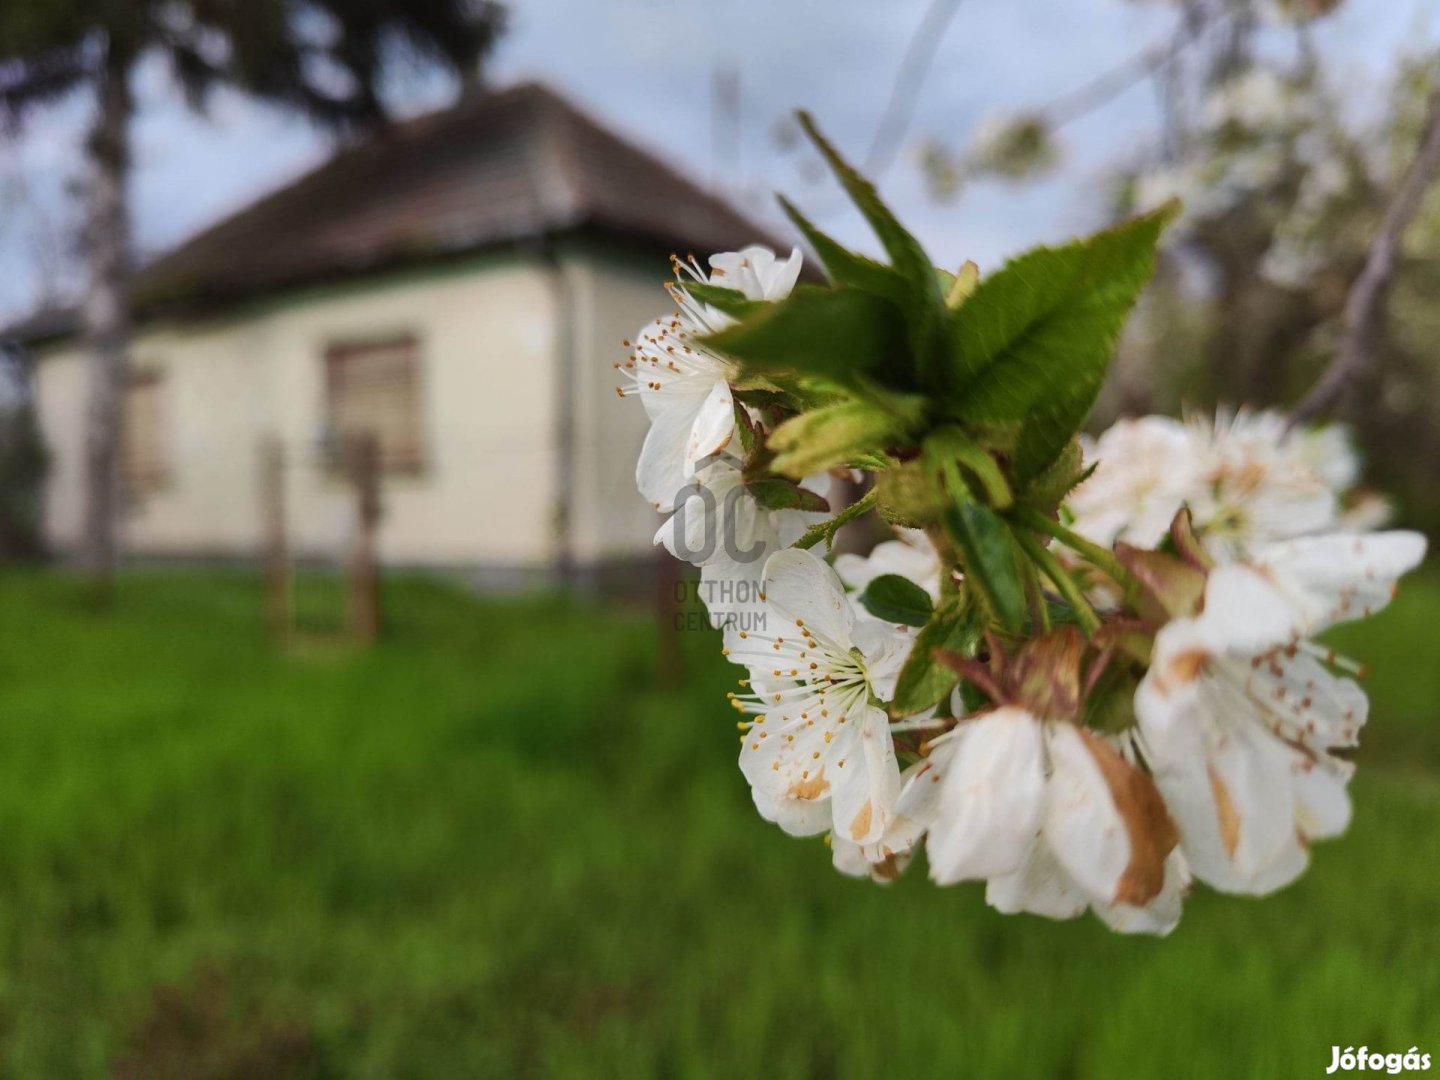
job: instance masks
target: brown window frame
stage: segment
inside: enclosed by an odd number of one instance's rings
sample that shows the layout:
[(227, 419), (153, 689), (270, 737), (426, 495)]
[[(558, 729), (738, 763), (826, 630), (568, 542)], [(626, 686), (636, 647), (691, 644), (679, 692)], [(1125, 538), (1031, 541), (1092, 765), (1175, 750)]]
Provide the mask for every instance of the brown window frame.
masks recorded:
[(326, 431), (331, 440), (331, 471), (340, 474), (346, 470), (346, 445), (362, 431), (348, 430), (349, 424), (343, 415), (344, 367), (357, 361), (372, 360), (379, 353), (401, 353), (406, 370), (403, 376), (409, 400), (400, 426), (408, 430), (408, 445), (397, 447), (392, 442), (387, 445), (386, 432), (370, 430), (380, 438), (381, 473), (388, 476), (420, 476), (428, 471), (430, 457), (428, 444), (423, 365), (420, 342), (414, 333), (402, 333), (391, 336), (337, 341), (327, 345), (323, 352), (324, 376), (324, 410)]
[[(167, 372), (156, 368), (130, 369), (125, 378), (122, 402), (123, 419), (120, 461), (121, 488), (125, 499), (133, 504), (167, 489), (173, 484), (174, 468), (168, 434), (166, 401)], [(132, 395), (142, 391), (153, 395), (154, 403), (150, 411), (153, 430), (147, 433), (145, 445), (153, 461), (137, 462), (141, 452), (136, 441), (135, 407)]]

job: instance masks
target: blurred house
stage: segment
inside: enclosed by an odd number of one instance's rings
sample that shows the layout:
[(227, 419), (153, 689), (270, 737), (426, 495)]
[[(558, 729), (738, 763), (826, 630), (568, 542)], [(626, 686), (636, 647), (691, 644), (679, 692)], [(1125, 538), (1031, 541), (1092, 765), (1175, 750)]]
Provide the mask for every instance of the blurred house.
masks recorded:
[[(462, 568), (522, 579), (561, 565), (593, 566), (648, 554), (657, 518), (634, 490), (633, 468), (647, 422), (639, 403), (617, 400), (612, 362), (625, 356), (622, 341), (664, 310), (668, 252), (731, 250), (765, 237), (739, 213), (541, 86), (523, 85), (393, 127), (341, 152), (325, 165), (193, 238), (139, 273), (127, 409), (125, 550), (142, 556), (250, 557), (261, 548), (263, 527), (258, 461), (262, 439), (279, 439), (286, 456), (285, 499), (292, 550), (330, 557), (343, 549), (355, 499), (327, 450), (364, 431), (377, 436), (383, 470), (380, 551), (388, 563)], [(53, 458), (44, 505), (47, 539), (61, 554), (76, 546), (82, 523), (87, 370), (74, 312), (46, 312), (7, 332), (32, 349), (40, 424)]]

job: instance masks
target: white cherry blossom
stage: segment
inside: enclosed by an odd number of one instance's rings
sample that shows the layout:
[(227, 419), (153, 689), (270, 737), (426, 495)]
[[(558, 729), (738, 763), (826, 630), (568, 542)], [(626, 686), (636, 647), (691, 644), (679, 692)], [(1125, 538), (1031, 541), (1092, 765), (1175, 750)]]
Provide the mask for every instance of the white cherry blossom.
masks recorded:
[[(745, 488), (742, 472), (731, 459), (719, 459), (704, 467), (687, 485), (673, 515), (662, 524), (654, 539), (674, 557), (702, 568), (699, 592), (715, 626), (747, 626), (761, 607), (762, 577), (769, 556), (793, 544), (812, 525), (826, 518), (826, 513), (788, 509), (774, 510), (763, 507)], [(822, 475), (804, 480), (802, 487), (824, 498), (830, 491), (830, 477)]]
[(761, 815), (798, 836), (829, 831), (863, 849), (871, 862), (887, 858), (880, 844), (889, 828), (901, 778), (884, 703), (891, 696), (910, 640), (899, 628), (858, 617), (832, 568), (806, 550), (789, 549), (772, 556), (765, 567), (762, 627), (726, 632), (729, 659), (749, 668), (749, 693), (731, 696), (738, 709), (755, 717), (742, 746), (740, 764)]
[(1120, 541), (1143, 549), (1159, 546), (1180, 507), (1188, 507), (1197, 538), (1212, 558), (1234, 561), (1267, 544), (1286, 539), (1361, 527), (1384, 520), (1371, 502), (1342, 509), (1359, 476), (1359, 463), (1345, 429), (1333, 426), (1291, 431), (1287, 417), (1275, 412), (1242, 410), (1212, 418), (1192, 418), (1187, 424), (1156, 416), (1118, 421), (1087, 449), (1086, 458), (1095, 470), (1066, 500), (1077, 533), (1106, 547)]
[(1221, 414), (1213, 422), (1196, 418), (1191, 421), (1201, 467), (1197, 489), (1187, 497), (1197, 534), (1208, 552), (1223, 560), (1239, 558), (1260, 545), (1293, 537), (1322, 533), (1339, 527), (1340, 493), (1332, 484), (1359, 467), (1353, 462), (1342, 465), (1334, 459), (1333, 449), (1317, 454), (1315, 448), (1324, 446), (1313, 433), (1287, 432), (1288, 419), (1277, 413), (1242, 410), (1232, 415)]
[(749, 247), (740, 252), (712, 255), (709, 275), (693, 262), (675, 262), (677, 282), (669, 287), (678, 311), (643, 327), (627, 360), (617, 366), (628, 383), (618, 389), (621, 396), (639, 395), (652, 425), (644, 441), (635, 475), (641, 494), (661, 512), (671, 511), (698, 466), (725, 450), (734, 438), (735, 404), (729, 383), (734, 374), (731, 362), (698, 344), (697, 339), (730, 324), (729, 317), (685, 293), (684, 279), (736, 288), (753, 301), (776, 301), (790, 294), (801, 268), (802, 256), (797, 249), (782, 263), (765, 247)]
[(793, 290), (802, 268), (803, 256), (799, 248), (793, 248), (788, 258), (782, 261), (768, 248), (756, 245), (738, 251), (714, 255), (709, 260), (711, 271), (708, 279), (710, 283), (740, 291), (750, 300), (774, 301), (785, 298)]
[(935, 602), (941, 598), (941, 563), (938, 553), (923, 531), (915, 529), (896, 529), (898, 539), (884, 541), (876, 545), (867, 556), (844, 553), (834, 559), (834, 568), (846, 586), (859, 594), (877, 577), (893, 574), (904, 577), (923, 588)]
[(1192, 432), (1180, 423), (1165, 417), (1151, 416), (1118, 421), (1087, 449), (1086, 462), (1094, 465), (1094, 472), (1072, 492), (1067, 502), (1076, 532), (1106, 547), (1120, 540), (1141, 548), (1154, 548), (1165, 535), (1177, 512), (1199, 487), (1201, 465)]
[(1146, 759), (1179, 827), (1183, 853), (1198, 878), (1226, 892), (1266, 893), (1287, 884), (1305, 869), (1311, 842), (1340, 834), (1349, 823), (1350, 805), (1346, 789), (1353, 767), (1329, 751), (1355, 745), (1369, 706), (1357, 683), (1330, 670), (1343, 662), (1305, 637), (1336, 623), (1375, 611), (1388, 602), (1398, 576), (1418, 563), (1424, 552), (1424, 538), (1412, 533), (1304, 538), (1270, 546), (1248, 562), (1218, 567), (1208, 576), (1201, 614), (1168, 622), (1156, 635), (1151, 665), (1136, 694), (1135, 706)]
[(1124, 931), (1165, 934), (1176, 924), (1189, 879), (1182, 859), (1175, 855), (1175, 830), (1151, 781), (1100, 736), (1066, 721), (1042, 720), (1023, 707), (1007, 705), (967, 720), (932, 744), (929, 756), (904, 787), (896, 808), (896, 829), (924, 825), (931, 878), (942, 886), (968, 880), (987, 880), (986, 901), (1005, 913), (1025, 911), (1057, 919), (1073, 918), (1090, 907), (1113, 928)]

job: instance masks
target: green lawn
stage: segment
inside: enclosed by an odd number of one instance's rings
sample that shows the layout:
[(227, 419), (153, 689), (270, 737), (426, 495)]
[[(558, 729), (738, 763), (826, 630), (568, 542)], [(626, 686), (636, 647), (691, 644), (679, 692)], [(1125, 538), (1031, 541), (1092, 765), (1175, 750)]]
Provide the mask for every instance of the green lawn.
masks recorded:
[(70, 581), (39, 573), (0, 577), (0, 1074), (10, 1077), (459, 1077), (518, 1076), (908, 1077), (1319, 1076), (1331, 1060), (1330, 1045), (1440, 1051), (1440, 577), (1415, 582), (1386, 615), (1336, 641), (1372, 661), (1374, 707), (1349, 836), (1317, 848), (1312, 872), (1280, 896), (1258, 902), (1198, 892), (1176, 934), (1164, 941), (1115, 937), (1092, 918), (1065, 925), (989, 912), (977, 886), (935, 890), (918, 871), (887, 889), (838, 877), (822, 843), (795, 841), (757, 819), (735, 765), (734, 717), (722, 699), (729, 677), (708, 634), (686, 634), (691, 672), (684, 692), (654, 689), (653, 629), (644, 614), (538, 600), (480, 602), (433, 582), (389, 587), (390, 638), (373, 653), (277, 655), (260, 634), (259, 589), (249, 578), (156, 573), (126, 577), (113, 614), (89, 612)]

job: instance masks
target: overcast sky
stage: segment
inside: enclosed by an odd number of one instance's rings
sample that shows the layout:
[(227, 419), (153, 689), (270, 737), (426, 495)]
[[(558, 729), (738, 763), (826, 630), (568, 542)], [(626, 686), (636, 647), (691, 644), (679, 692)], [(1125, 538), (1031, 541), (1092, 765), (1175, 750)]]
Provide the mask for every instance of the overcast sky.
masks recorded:
[[(863, 226), (825, 185), (806, 181), (770, 136), (776, 120), (798, 105), (808, 107), (847, 154), (859, 158), (872, 139), (908, 41), (930, 0), (512, 0), (512, 28), (493, 60), (493, 82), (543, 79), (609, 124), (706, 183), (716, 176), (751, 209), (771, 214), (766, 190), (780, 186), (845, 239), (869, 247)], [(961, 0), (922, 95), (906, 151), (882, 180), (882, 192), (945, 266), (973, 257), (986, 268), (1020, 247), (1094, 226), (1103, 216), (1103, 168), (1152, 139), (1156, 121), (1154, 93), (1143, 84), (1066, 130), (1067, 166), (1061, 178), (1035, 187), (976, 185), (958, 202), (940, 206), (927, 198), (911, 150), (916, 139), (932, 135), (959, 144), (985, 114), (1036, 105), (1081, 85), (1168, 33), (1173, 18), (1167, 5), (1139, 0)], [(158, 64), (141, 73), (134, 202), (140, 250), (155, 253), (323, 160), (330, 148), (327, 138), (304, 123), (231, 95), (217, 96), (206, 117), (189, 112)], [(0, 143), (0, 322), (32, 307), (68, 225), (86, 103), (75, 100), (37, 117), (18, 142)], [(1372, 97), (1398, 47), (1436, 41), (1440, 12), (1435, 0), (1349, 0), (1339, 15), (1320, 24), (1320, 48), (1340, 62), (1347, 86)], [(742, 87), (740, 163), (714, 161), (711, 124), (712, 72), (717, 64), (737, 68)], [(396, 91), (405, 112), (443, 105), (449, 88), (422, 80)]]

